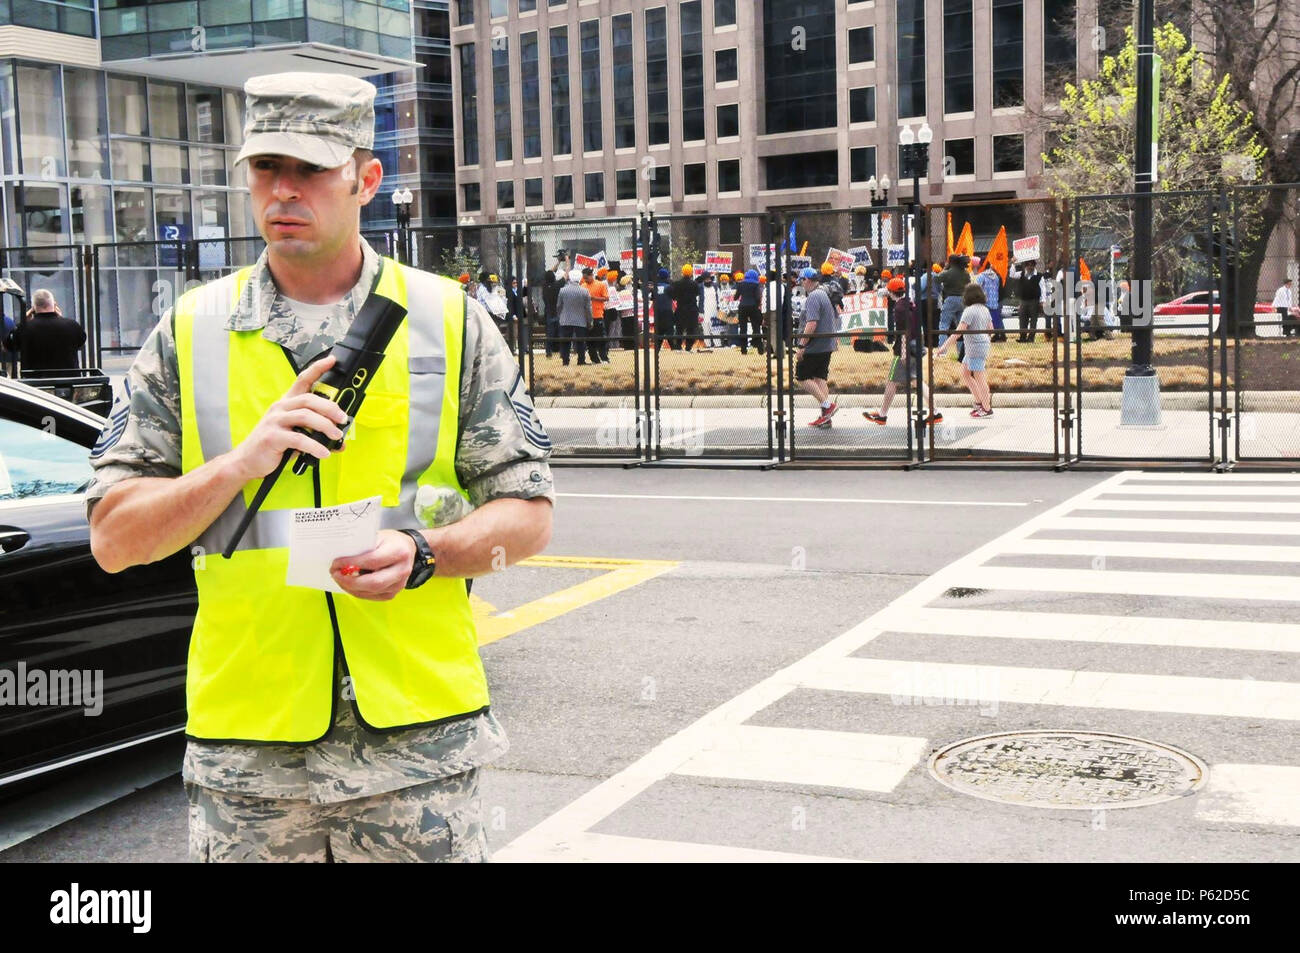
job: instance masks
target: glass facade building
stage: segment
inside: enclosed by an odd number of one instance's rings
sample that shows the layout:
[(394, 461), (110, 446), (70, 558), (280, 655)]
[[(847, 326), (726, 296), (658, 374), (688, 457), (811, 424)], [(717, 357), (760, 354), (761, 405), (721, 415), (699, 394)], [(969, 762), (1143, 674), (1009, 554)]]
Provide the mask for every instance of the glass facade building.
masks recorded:
[[(381, 193), (362, 212), (363, 229), (394, 227), (393, 189), (408, 188), (418, 196), (413, 223), (455, 222), (457, 200), (454, 152), (455, 114), (448, 0), (104, 0), (90, 0), (0, 0), (0, 31), (21, 28), (46, 31), (47, 43), (32, 43), (32, 58), (0, 58), (0, 197), (4, 219), (3, 271), (28, 291), (48, 287), (69, 315), (99, 313), (100, 339), (108, 359), (137, 349), (183, 286), (185, 272), (204, 280), (255, 259), (263, 244), (253, 222), (243, 169), (234, 165), (243, 137), (243, 82), (247, 75), (290, 68), (293, 44), (321, 44), (300, 69), (376, 74), (376, 66), (399, 70), (367, 77), (377, 86), (375, 150), (386, 171)], [(79, 281), (79, 247), (94, 246), (96, 282)], [(78, 300), (82, 292), (99, 295), (96, 303)]]
[(411, 13), (409, 0), (178, 0), (100, 0), (101, 48), (104, 61), (127, 60), (172, 53), (198, 52), (300, 42), (320, 43), (378, 55), (409, 58), (411, 51)]

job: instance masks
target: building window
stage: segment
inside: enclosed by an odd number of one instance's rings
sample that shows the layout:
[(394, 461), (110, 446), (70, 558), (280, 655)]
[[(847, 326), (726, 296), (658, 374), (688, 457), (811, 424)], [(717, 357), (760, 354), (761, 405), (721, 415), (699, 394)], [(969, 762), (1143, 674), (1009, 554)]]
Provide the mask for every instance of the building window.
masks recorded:
[(736, 5), (735, 0), (714, 0), (714, 26), (716, 27), (736, 25)]
[(603, 172), (593, 172), (584, 174), (584, 203), (589, 204), (602, 204), (604, 200), (604, 188), (605, 178)]
[(519, 6), (518, 8), (520, 13), (533, 12), (536, 10), (536, 0), (519, 0)]
[(492, 68), (495, 123), (495, 157), (497, 161), (511, 160), (513, 156), (512, 143), (512, 135), (513, 125), (511, 111), (509, 64), (509, 52), (508, 47), (500, 49), (492, 49)]
[(524, 180), (525, 190), (525, 203), (526, 207), (531, 207), (542, 206), (544, 202), (543, 189), (543, 180), (539, 177), (534, 178), (528, 178)]
[(922, 117), (926, 115), (925, 5), (925, 0), (897, 0), (897, 24), (896, 41), (898, 61), (898, 118)]
[(691, 195), (706, 194), (707, 190), (706, 173), (706, 163), (701, 163), (684, 164), (683, 170), (684, 176), (684, 194)]
[(876, 147), (862, 147), (850, 149), (850, 169), (852, 182), (865, 182), (876, 174)]
[(850, 217), (850, 238), (856, 240), (864, 240), (873, 239), (872, 230), (872, 213), (865, 210), (853, 210)]
[(497, 204), (498, 210), (509, 209), (513, 209), (515, 205), (514, 184), (513, 180), (499, 180), (497, 183)]
[(668, 143), (670, 135), (668, 109), (668, 95), (669, 73), (667, 58), (667, 32), (666, 9), (662, 7), (645, 11), (646, 48), (646, 76), (648, 131), (648, 143), (652, 145)]
[(552, 114), (553, 155), (569, 155), (572, 151), (572, 139), (570, 113), (570, 90), (567, 27), (561, 26), (550, 29), (550, 74)]
[(521, 60), (523, 153), (525, 158), (536, 158), (542, 156), (540, 110), (539, 48), (537, 31), (521, 34), (520, 39)]
[(616, 201), (637, 200), (637, 170), (617, 170), (616, 175)]
[(1023, 0), (993, 0), (992, 19), (993, 108), (1018, 106), (1024, 104), (1023, 63)]
[(944, 55), (944, 113), (961, 113), (973, 111), (973, 25), (972, 0), (944, 0), (943, 33)]
[(740, 163), (738, 159), (730, 159), (717, 162), (718, 188), (719, 193), (741, 192)]
[(795, 4), (787, 0), (764, 0), (764, 64), (765, 133), (772, 134), (838, 126), (836, 56), (838, 39), (834, 0), (803, 0)]
[(705, 109), (701, 1), (697, 0), (681, 3), (680, 10), (682, 97), (682, 128), (684, 141), (696, 141), (705, 139)]
[[(654, 167), (649, 186), (649, 194), (651, 198), (671, 198), (671, 165), (659, 165)], [(634, 192), (632, 198), (636, 197)]]
[(853, 28), (849, 32), (849, 64), (866, 63), (874, 61), (874, 27)]
[(743, 235), (742, 230), (742, 219), (738, 216), (724, 216), (718, 218), (719, 236), (719, 243), (724, 246), (741, 244)]
[(457, 21), (460, 26), (473, 24), (474, 20), (474, 10), (475, 0), (457, 0)]
[(573, 182), (572, 175), (566, 174), (555, 176), (553, 185), (554, 187), (554, 204), (559, 205), (573, 204)]
[(494, 19), (508, 16), (508, 0), (489, 0), (490, 13), (490, 17)]
[(944, 177), (975, 175), (974, 138), (958, 138), (956, 139), (946, 139), (944, 143)]
[(738, 77), (737, 49), (715, 50), (715, 83), (736, 81)]
[(477, 113), (477, 84), (475, 46), (471, 43), (459, 46), (462, 124), (462, 163), (468, 165), (479, 164), (478, 120)]
[(861, 122), (872, 122), (876, 120), (875, 107), (875, 86), (869, 86), (850, 89), (850, 122), (856, 123)]
[(1058, 98), (1063, 94), (1066, 83), (1072, 83), (1076, 81), (1075, 0), (1044, 0), (1044, 91), (1049, 98)]
[(479, 211), (481, 208), (481, 187), (479, 183), (469, 183), (462, 186), (464, 209), (466, 211)]
[(583, 107), (583, 147), (586, 152), (602, 150), (600, 51), (599, 20), (588, 20), (581, 23), (581, 80)]
[(838, 185), (839, 155), (834, 151), (817, 152), (773, 156), (766, 158), (767, 189), (772, 190), (821, 187)]
[(635, 148), (636, 142), (634, 73), (633, 68), (633, 26), (631, 13), (613, 17), (613, 71), (615, 148)]
[(1024, 137), (1021, 133), (1016, 135), (1002, 135), (993, 137), (993, 172), (1021, 172), (1025, 171), (1024, 146)]
[(738, 104), (733, 104), (717, 106), (717, 139), (739, 136)]

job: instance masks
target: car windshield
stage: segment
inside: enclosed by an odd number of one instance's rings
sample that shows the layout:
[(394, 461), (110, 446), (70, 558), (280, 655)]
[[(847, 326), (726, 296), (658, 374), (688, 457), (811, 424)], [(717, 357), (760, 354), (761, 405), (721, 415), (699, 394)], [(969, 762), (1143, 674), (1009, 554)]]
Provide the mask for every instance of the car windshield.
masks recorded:
[(0, 500), (8, 500), (83, 492), (90, 480), (92, 472), (86, 448), (57, 434), (57, 418), (47, 416), (43, 427), (35, 427), (10, 420), (0, 420)]

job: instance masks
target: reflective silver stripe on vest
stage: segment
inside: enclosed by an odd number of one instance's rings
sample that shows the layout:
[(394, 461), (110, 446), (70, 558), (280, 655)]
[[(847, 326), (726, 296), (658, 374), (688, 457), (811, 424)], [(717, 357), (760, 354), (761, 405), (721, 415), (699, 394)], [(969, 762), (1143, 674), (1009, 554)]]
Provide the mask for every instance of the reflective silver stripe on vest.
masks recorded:
[(409, 384), (409, 401), (407, 458), (397, 507), (383, 508), (381, 525), (387, 529), (409, 528), (416, 525), (414, 506), (418, 478), (432, 463), (436, 456), (447, 375), (444, 316), (445, 293), (434, 275), (403, 268), (407, 286), (408, 314)]
[[(233, 284), (238, 280), (236, 275), (203, 286), (195, 292), (198, 296), (192, 320), (192, 367), (187, 370), (192, 374), (197, 430), (204, 462), (233, 450), (228, 406), (229, 370), (229, 333), (224, 324), (232, 309)], [(197, 542), (208, 553), (218, 553), (223, 549), (246, 511), (242, 492), (200, 536)], [(264, 514), (260, 513), (242, 540), (239, 549), (261, 548), (262, 541), (271, 538), (272, 528), (269, 520), (262, 526)], [(283, 534), (285, 542), (277, 545), (287, 545), (287, 522)]]

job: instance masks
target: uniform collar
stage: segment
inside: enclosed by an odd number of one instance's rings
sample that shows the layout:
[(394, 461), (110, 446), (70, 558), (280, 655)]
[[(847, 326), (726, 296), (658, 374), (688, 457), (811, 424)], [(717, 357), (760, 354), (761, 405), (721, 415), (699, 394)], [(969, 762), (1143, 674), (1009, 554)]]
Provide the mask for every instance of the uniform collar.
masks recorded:
[[(274, 282), (269, 266), (268, 251), (264, 249), (247, 281), (234, 310), (226, 322), (226, 329), (232, 331), (268, 329), (263, 336), (275, 341), (275, 330), (290, 312), (285, 299)], [(348, 309), (349, 317), (354, 316), (370, 293), (381, 265), (380, 258), (367, 242), (361, 241), (363, 266), (358, 280), (349, 293), (337, 302), (336, 307)]]

